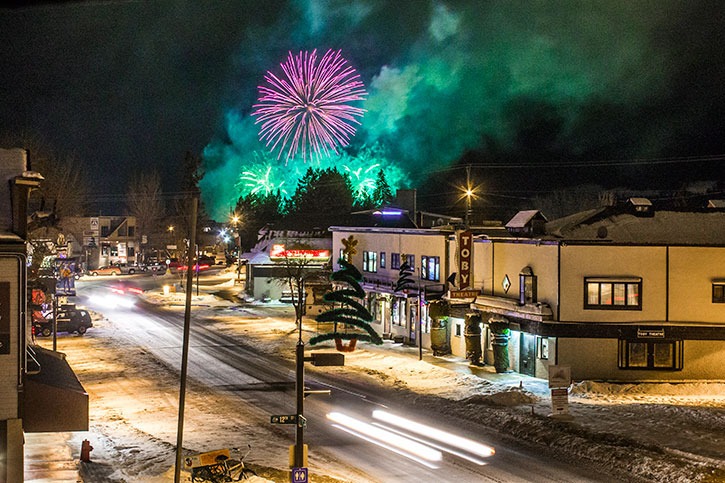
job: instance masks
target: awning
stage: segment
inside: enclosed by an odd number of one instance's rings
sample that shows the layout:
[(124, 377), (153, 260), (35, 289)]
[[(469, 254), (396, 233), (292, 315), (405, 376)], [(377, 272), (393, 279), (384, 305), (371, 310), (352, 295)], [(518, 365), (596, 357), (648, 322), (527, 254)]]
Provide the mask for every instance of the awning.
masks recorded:
[(89, 397), (75, 374), (65, 359), (65, 354), (45, 349), (39, 346), (32, 346), (34, 355), (40, 367), (39, 372), (25, 376), (22, 398), (22, 407), (23, 430), (27, 432), (48, 432), (89, 431)]
[(551, 320), (553, 312), (550, 306), (544, 303), (528, 303), (523, 305), (519, 305), (518, 300), (495, 296), (479, 295), (471, 306), (474, 309), (504, 316), (517, 318), (539, 322)]

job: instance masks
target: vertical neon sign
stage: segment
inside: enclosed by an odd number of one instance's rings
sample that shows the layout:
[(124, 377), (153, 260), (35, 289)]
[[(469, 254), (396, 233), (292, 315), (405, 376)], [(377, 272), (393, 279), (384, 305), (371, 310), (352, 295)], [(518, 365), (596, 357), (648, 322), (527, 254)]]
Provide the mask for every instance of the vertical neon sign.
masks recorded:
[(461, 231), (458, 236), (458, 250), (459, 270), (460, 278), (459, 289), (462, 290), (472, 286), (471, 273), (472, 241), (472, 235), (471, 231)]

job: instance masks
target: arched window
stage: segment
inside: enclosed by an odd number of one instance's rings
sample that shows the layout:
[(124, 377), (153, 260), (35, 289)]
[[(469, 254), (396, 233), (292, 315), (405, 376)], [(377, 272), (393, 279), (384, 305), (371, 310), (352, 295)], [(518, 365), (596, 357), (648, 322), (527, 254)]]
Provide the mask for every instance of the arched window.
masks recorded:
[(527, 266), (521, 270), (519, 277), (519, 304), (524, 305), (528, 303), (537, 303), (537, 285), (536, 278), (531, 267)]

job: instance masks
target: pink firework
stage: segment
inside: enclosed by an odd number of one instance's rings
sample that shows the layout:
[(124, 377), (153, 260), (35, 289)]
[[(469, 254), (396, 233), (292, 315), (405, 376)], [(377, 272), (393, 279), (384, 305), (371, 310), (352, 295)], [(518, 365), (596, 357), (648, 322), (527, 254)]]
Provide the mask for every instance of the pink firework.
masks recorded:
[(286, 162), (300, 153), (304, 161), (314, 155), (318, 160), (321, 154), (338, 153), (338, 146), (345, 147), (356, 130), (355, 126), (365, 110), (349, 103), (364, 100), (366, 93), (357, 73), (338, 52), (329, 51), (317, 63), (317, 50), (310, 52), (301, 52), (295, 56), (290, 52), (285, 63), (280, 64), (285, 75), (281, 79), (270, 71), (264, 76), (268, 85), (258, 87), (260, 96), (252, 115), (257, 116), (256, 124), (262, 123), (258, 138), (273, 152), (279, 149), (278, 160), (286, 150)]

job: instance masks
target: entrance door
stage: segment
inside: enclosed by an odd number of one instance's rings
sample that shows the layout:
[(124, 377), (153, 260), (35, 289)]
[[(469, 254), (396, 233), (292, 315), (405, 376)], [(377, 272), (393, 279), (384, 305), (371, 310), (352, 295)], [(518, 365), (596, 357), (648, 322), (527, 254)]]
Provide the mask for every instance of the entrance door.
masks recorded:
[(519, 372), (526, 375), (535, 376), (536, 338), (534, 335), (526, 333), (521, 333), (520, 354), (520, 367)]

